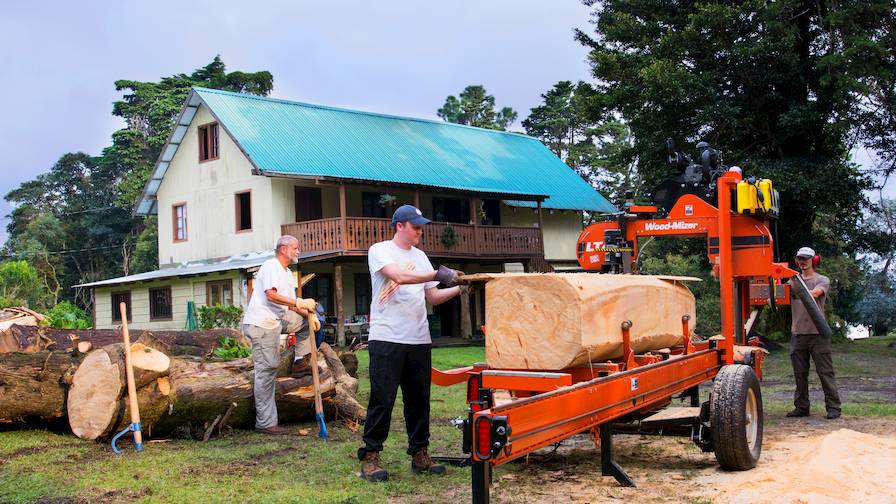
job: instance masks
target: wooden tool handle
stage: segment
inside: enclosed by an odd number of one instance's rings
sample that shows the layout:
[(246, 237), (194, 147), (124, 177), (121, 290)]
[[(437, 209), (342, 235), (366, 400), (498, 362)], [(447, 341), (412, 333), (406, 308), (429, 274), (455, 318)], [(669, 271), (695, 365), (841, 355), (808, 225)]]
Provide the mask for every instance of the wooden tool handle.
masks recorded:
[[(123, 301), (120, 305), (123, 338), (125, 353), (126, 376), (127, 382), (129, 407), (132, 424), (140, 424), (139, 408), (137, 400), (134, 376), (131, 360), (131, 347), (127, 322), (126, 304)], [(142, 444), (142, 432), (137, 429), (134, 433), (135, 443)]]
[(317, 366), (317, 352), (315, 336), (311, 326), (311, 320), (312, 314), (310, 311), (307, 319), (308, 339), (311, 349), (310, 353), (311, 359), (312, 376), (315, 402), (315, 413), (323, 413), (320, 390), (318, 364)]

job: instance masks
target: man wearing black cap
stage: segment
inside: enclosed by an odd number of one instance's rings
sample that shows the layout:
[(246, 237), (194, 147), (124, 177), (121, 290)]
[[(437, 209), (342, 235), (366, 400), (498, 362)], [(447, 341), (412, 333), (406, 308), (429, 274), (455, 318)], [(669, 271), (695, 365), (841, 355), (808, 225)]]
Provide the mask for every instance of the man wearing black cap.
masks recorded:
[[(435, 270), (424, 252), (415, 247), (420, 241), (424, 225), (431, 222), (413, 205), (403, 205), (396, 210), (392, 219), (394, 238), (370, 246), (368, 254), (373, 296), (370, 314), (369, 351), (370, 396), (363, 438), (364, 446), (357, 451), (361, 463), (361, 477), (373, 482), (387, 480), (388, 473), (381, 465), (379, 454), (387, 438), (398, 387), (402, 390), (408, 445), (407, 453), (412, 456), (411, 468), (414, 473), (445, 474), (445, 467), (432, 461), (428, 454), (430, 409), (431, 359), (431, 339), (428, 326), (426, 303), (438, 305), (459, 295), (459, 287), (455, 286), (459, 272), (442, 266)], [(440, 282), (450, 288), (436, 289)]]
[[(821, 335), (813, 322), (801, 300), (794, 298), (791, 305), (792, 321), (790, 352), (796, 386), (794, 397), (794, 410), (787, 413), (786, 417), (799, 417), (808, 416), (810, 407), (808, 388), (808, 378), (810, 366), (810, 356), (814, 364), (824, 392), (827, 419), (838, 419), (841, 414), (841, 404), (835, 378), (832, 360), (831, 339)], [(813, 249), (809, 247), (803, 247), (798, 250), (795, 259), (796, 264), (800, 270), (802, 278), (822, 313), (830, 284), (829, 278), (814, 271), (814, 267), (820, 260)]]

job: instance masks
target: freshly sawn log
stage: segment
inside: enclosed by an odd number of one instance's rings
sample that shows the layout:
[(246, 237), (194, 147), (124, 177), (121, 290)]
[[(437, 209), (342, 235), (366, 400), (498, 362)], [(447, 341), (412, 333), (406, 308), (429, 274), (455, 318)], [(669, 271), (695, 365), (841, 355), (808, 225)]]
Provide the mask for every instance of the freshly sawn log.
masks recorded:
[(486, 327), (486, 362), (491, 367), (510, 369), (555, 370), (584, 365), (622, 356), (622, 321), (631, 320), (631, 346), (636, 353), (668, 347), (683, 343), (682, 317), (688, 314), (690, 328), (695, 327), (695, 298), (682, 281), (697, 279), (640, 275), (562, 274), (488, 274), (470, 275), (463, 278), (472, 281), (485, 281)]

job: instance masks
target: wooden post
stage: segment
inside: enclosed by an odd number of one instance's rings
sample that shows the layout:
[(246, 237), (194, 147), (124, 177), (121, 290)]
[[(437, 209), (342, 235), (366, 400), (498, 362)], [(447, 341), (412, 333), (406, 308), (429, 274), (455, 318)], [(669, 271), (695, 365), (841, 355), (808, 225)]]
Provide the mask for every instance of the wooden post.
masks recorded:
[(344, 250), (348, 248), (347, 236), (346, 213), (346, 201), (345, 184), (340, 184), (339, 187), (340, 221), (341, 229), (341, 248)]
[(461, 290), (460, 298), (461, 322), (461, 336), (465, 339), (472, 339), (472, 328), (470, 308), (470, 297), (468, 289), (465, 288)]
[(479, 225), (478, 202), (478, 198), (473, 197), (469, 199), (471, 218), (474, 230), (474, 253), (477, 257), (481, 251), (480, 244)]
[(420, 195), (419, 190), (415, 190), (414, 193), (414, 206), (420, 209)]
[[(543, 226), (542, 201), (537, 201), (538, 225), (540, 233), (541, 251), (541, 258), (543, 262), (546, 262), (545, 251), (544, 230)], [(530, 263), (530, 272), (532, 268)]]
[(334, 268), (335, 296), (335, 304), (337, 321), (336, 332), (337, 345), (343, 348), (346, 344), (345, 337), (345, 313), (343, 305), (343, 288), (342, 267), (341, 263), (335, 263)]

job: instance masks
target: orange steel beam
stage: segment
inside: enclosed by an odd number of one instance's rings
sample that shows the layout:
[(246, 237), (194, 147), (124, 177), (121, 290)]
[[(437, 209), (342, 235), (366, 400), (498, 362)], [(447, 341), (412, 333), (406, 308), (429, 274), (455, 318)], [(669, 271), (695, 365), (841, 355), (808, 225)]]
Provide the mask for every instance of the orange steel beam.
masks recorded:
[[(713, 348), (602, 377), (552, 392), (547, 392), (475, 413), (473, 421), (475, 427), (479, 418), (505, 416), (510, 430), (508, 444), (495, 457), (488, 459), (489, 464), (498, 465), (604, 423), (655, 404), (660, 404), (668, 398), (715, 376), (720, 366), (719, 352)], [(477, 447), (480, 439), (474, 434), (472, 451), (474, 459), (481, 461)]]
[(482, 387), (492, 389), (522, 390), (532, 392), (546, 392), (555, 390), (559, 388), (572, 385), (572, 376), (568, 373), (491, 370), (484, 370), (481, 374)]
[(470, 373), (476, 370), (476, 366), (467, 366), (462, 368), (458, 368), (446, 371), (442, 371), (436, 368), (431, 368), (431, 379), (432, 383), (438, 386), (449, 386), (461, 383), (466, 382)]

